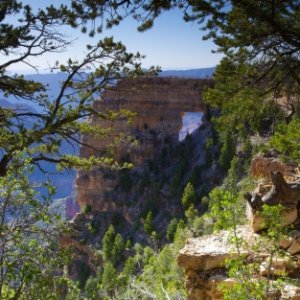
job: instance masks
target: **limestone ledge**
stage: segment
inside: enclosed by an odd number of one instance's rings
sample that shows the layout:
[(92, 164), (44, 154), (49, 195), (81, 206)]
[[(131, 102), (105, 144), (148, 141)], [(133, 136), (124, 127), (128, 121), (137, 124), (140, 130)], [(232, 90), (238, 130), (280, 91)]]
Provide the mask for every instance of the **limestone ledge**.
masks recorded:
[[(240, 255), (245, 255), (245, 263), (254, 261), (259, 264), (259, 269), (257, 274), (257, 278), (261, 277), (263, 281), (268, 275), (286, 277), (287, 281), (300, 279), (300, 242), (299, 240), (300, 232), (295, 231), (280, 240), (279, 247), (286, 251), (283, 257), (274, 256), (270, 266), (270, 256), (268, 253), (268, 243), (258, 234), (253, 232), (252, 228), (247, 225), (238, 227), (237, 236), (244, 241), (238, 253), (237, 249), (229, 240), (233, 233), (228, 231), (221, 231), (215, 234), (189, 239), (184, 248), (180, 250), (177, 259), (177, 263), (184, 272), (185, 280), (185, 284), (188, 294), (188, 300), (223, 300), (223, 294), (220, 287), (230, 287), (236, 283), (236, 279), (227, 277), (226, 267), (225, 265), (227, 260), (236, 258)], [(273, 294), (269, 299), (294, 300), (300, 300), (300, 288), (291, 284), (284, 284), (281, 290), (275, 293), (280, 295), (276, 299)], [(259, 244), (261, 248), (259, 252), (254, 252), (253, 246)]]

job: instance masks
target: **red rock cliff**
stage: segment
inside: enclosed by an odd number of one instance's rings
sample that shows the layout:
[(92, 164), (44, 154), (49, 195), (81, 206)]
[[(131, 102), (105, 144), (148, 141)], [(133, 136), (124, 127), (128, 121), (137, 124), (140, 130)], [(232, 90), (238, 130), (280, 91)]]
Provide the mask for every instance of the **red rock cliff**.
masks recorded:
[[(134, 148), (130, 148), (129, 143), (123, 142), (117, 145), (113, 150), (115, 159), (120, 159), (125, 156), (136, 166), (141, 165), (144, 161), (153, 159), (158, 153), (160, 144), (167, 136), (178, 141), (178, 135), (182, 125), (182, 114), (185, 112), (205, 112), (205, 107), (202, 98), (202, 92), (205, 86), (213, 84), (211, 80), (207, 79), (202, 80), (196, 79), (164, 78), (147, 78), (125, 79), (117, 83), (117, 85), (111, 88), (104, 93), (102, 99), (95, 103), (94, 107), (98, 112), (117, 111), (121, 109), (126, 109), (136, 113), (130, 126), (125, 118), (121, 118), (115, 121), (111, 121), (100, 119), (91, 119), (90, 122), (112, 130), (106, 138), (88, 135), (83, 137), (84, 143), (92, 145), (94, 149), (87, 147), (82, 147), (80, 151), (81, 156), (86, 157), (93, 155), (101, 155), (114, 140), (122, 132), (135, 138), (139, 143)], [(96, 169), (91, 172), (79, 172), (77, 180), (78, 198), (78, 202), (80, 206), (89, 205), (95, 210), (102, 211), (114, 211), (116, 207), (114, 201), (105, 198), (108, 192), (115, 188), (115, 180), (104, 175), (103, 170)]]

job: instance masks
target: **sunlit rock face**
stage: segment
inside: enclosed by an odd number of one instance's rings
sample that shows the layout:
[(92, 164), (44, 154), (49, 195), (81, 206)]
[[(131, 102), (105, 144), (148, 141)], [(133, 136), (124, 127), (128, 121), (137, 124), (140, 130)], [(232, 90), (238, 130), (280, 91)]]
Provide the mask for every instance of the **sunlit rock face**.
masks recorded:
[[(251, 276), (263, 282), (281, 277), (283, 284), (270, 290), (270, 294), (266, 295), (266, 299), (289, 300), (300, 300), (300, 289), (298, 283), (300, 279), (300, 220), (299, 216), (300, 198), (299, 166), (284, 163), (273, 157), (256, 156), (253, 160), (251, 166), (253, 177), (259, 178), (258, 185), (252, 193), (246, 193), (247, 207), (246, 214), (248, 218), (248, 224), (238, 227), (234, 234), (240, 242), (238, 249), (232, 241), (233, 231), (222, 231), (188, 240), (185, 246), (179, 253), (177, 259), (178, 264), (184, 272), (185, 282), (189, 300), (224, 300), (224, 287), (230, 289), (235, 283), (244, 284), (235, 278), (230, 277), (226, 265), (226, 261), (239, 257), (244, 259), (244, 265), (252, 264), (252, 266), (256, 265)], [(265, 231), (269, 228), (261, 209), (263, 204), (274, 205), (281, 204), (282, 210), (276, 222), (282, 227), (287, 227), (286, 232), (273, 242), (276, 249), (281, 251), (272, 254), (271, 243), (266, 237)]]
[[(129, 125), (126, 118), (119, 118), (114, 121), (94, 119), (88, 120), (93, 124), (110, 129), (109, 135), (105, 137), (87, 135), (83, 137), (83, 142), (93, 147), (81, 147), (80, 156), (87, 157), (91, 155), (99, 156), (107, 151), (107, 146), (113, 144), (116, 138), (122, 133), (138, 141), (137, 146), (124, 139), (118, 144), (110, 147), (113, 157), (117, 160), (124, 160), (132, 162), (136, 168), (146, 161), (154, 159), (159, 153), (163, 144), (171, 140), (174, 144), (178, 143), (179, 133), (182, 128), (190, 133), (200, 124), (205, 111), (205, 106), (202, 100), (202, 92), (205, 86), (212, 85), (211, 79), (190, 79), (145, 77), (147, 78), (126, 79), (119, 81), (117, 85), (105, 91), (101, 100), (97, 101), (94, 106), (95, 110), (101, 112), (127, 110), (136, 113)], [(91, 172), (79, 172), (77, 180), (78, 202), (81, 207), (88, 205), (99, 211), (113, 211), (115, 206), (112, 200), (106, 201), (106, 194), (115, 188), (115, 177), (106, 176), (103, 170), (96, 169)], [(196, 113), (198, 117), (192, 116), (189, 123), (181, 117), (187, 113)], [(186, 133), (182, 133), (179, 138), (183, 139)]]

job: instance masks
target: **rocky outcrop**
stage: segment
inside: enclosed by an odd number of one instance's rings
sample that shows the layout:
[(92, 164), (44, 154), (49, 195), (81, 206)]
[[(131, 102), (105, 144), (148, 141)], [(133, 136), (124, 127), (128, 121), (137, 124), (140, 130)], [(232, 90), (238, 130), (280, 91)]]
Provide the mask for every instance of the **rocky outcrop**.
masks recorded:
[[(105, 91), (101, 100), (97, 101), (94, 106), (95, 111), (106, 113), (127, 110), (136, 113), (130, 124), (124, 116), (113, 121), (105, 119), (91, 119), (90, 122), (96, 126), (110, 129), (109, 135), (102, 137), (89, 135), (83, 136), (83, 143), (93, 147), (83, 146), (80, 150), (80, 156), (87, 157), (92, 155), (100, 156), (106, 153), (109, 145), (111, 153), (117, 161), (124, 160), (132, 162), (135, 166), (139, 166), (145, 162), (157, 157), (162, 146), (170, 139), (176, 144), (182, 124), (182, 115), (186, 112), (205, 112), (205, 106), (201, 98), (204, 87), (212, 84), (210, 79), (205, 80), (170, 78), (138, 78), (119, 81), (117, 85)], [(88, 205), (94, 210), (103, 211), (113, 211), (116, 205), (112, 199), (107, 199), (107, 194), (113, 190), (116, 184), (116, 176), (110, 176), (101, 169), (95, 169), (90, 172), (79, 172), (77, 180), (77, 200), (81, 208)], [(115, 140), (120, 138), (120, 133), (130, 136), (139, 143), (134, 145), (124, 137), (115, 145)]]
[[(293, 286), (290, 282), (297, 282), (300, 278), (300, 254), (299, 231), (291, 233), (287, 237), (280, 239), (281, 255), (270, 258), (268, 243), (257, 234), (252, 231), (249, 225), (238, 227), (237, 235), (243, 242), (237, 251), (237, 247), (228, 238), (232, 236), (232, 232), (226, 231), (222, 231), (216, 234), (195, 239), (188, 240), (186, 245), (179, 253), (177, 259), (178, 264), (184, 272), (185, 282), (189, 300), (221, 300), (224, 298), (223, 289), (230, 288), (239, 281), (234, 278), (230, 278), (227, 273), (226, 265), (226, 261), (234, 259), (243, 255), (245, 265), (247, 264), (254, 263), (258, 265), (256, 272), (252, 277), (265, 282), (268, 278), (285, 277), (286, 283), (282, 285), (281, 290), (274, 291), (277, 297), (274, 296), (268, 299), (296, 300), (300, 299), (300, 290), (297, 286)], [(259, 244), (259, 253), (256, 249)]]
[(266, 183), (264, 186), (260, 185), (258, 187), (253, 193), (246, 193), (245, 197), (247, 201), (247, 216), (250, 221), (251, 227), (255, 232), (261, 230), (265, 226), (263, 218), (261, 212), (264, 204), (271, 205), (281, 205), (282, 209), (280, 221), (283, 227), (292, 224), (297, 220), (298, 216), (298, 209), (300, 201), (300, 184), (296, 182), (287, 183), (282, 173), (278, 172), (272, 172), (271, 170), (270, 174), (272, 185)]
[(272, 152), (270, 155), (262, 156), (263, 155), (258, 155), (252, 160), (251, 165), (251, 172), (254, 177), (260, 177), (270, 179), (272, 178), (270, 176), (271, 172), (280, 172), (285, 177), (289, 177), (294, 178), (295, 174), (299, 174), (299, 169), (297, 165), (296, 164), (288, 163), (284, 163), (277, 158), (275, 153), (274, 157)]
[(243, 248), (238, 250), (229, 240), (232, 235), (232, 233), (228, 231), (222, 231), (216, 234), (188, 240), (186, 245), (179, 253), (177, 260), (178, 264), (184, 272), (185, 276), (185, 285), (187, 289), (189, 297), (189, 300), (205, 300), (212, 299), (216, 300), (223, 299), (223, 294), (220, 288), (221, 285), (229, 286), (235, 283), (235, 280), (227, 276), (225, 267), (227, 259), (234, 259), (241, 255), (248, 256), (250, 253), (248, 249), (254, 244), (257, 237), (248, 226), (238, 228), (238, 237), (245, 241)]
[[(233, 232), (224, 231), (211, 235), (189, 240), (186, 245), (180, 252), (177, 258), (178, 265), (184, 270), (186, 286), (190, 300), (221, 300), (225, 297), (222, 290), (233, 287), (235, 283), (244, 284), (235, 278), (229, 278), (225, 263), (228, 259), (232, 260), (237, 257), (243, 258), (245, 265), (250, 264), (254, 266), (251, 280), (257, 280), (263, 282), (271, 282), (279, 277), (283, 278), (281, 286), (269, 291), (265, 299), (300, 300), (300, 288), (292, 283), (300, 281), (300, 222), (298, 213), (300, 197), (300, 187), (296, 181), (297, 177), (295, 171), (291, 177), (291, 166), (278, 161), (276, 164), (280, 171), (286, 170), (285, 177), (280, 172), (270, 173), (262, 185), (259, 185), (255, 192), (247, 195), (249, 224), (238, 228), (234, 235), (240, 240), (238, 248), (232, 241)], [(283, 226), (293, 224), (292, 228), (287, 231), (286, 235), (282, 235), (275, 245), (280, 250), (275, 254), (271, 255), (270, 241), (264, 235), (263, 229), (267, 229), (261, 210), (264, 203), (271, 205), (282, 204), (283, 210), (278, 221)], [(256, 162), (266, 162), (266, 158), (255, 158)], [(272, 172), (274, 167), (270, 162)], [(289, 178), (288, 183), (285, 178)]]

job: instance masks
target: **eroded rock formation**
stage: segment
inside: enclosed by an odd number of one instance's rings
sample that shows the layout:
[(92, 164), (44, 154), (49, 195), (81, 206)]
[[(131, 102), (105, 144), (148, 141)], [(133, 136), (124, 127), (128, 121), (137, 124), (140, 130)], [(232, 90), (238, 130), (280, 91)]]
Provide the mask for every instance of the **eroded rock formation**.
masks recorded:
[(285, 177), (290, 178), (288, 177), (294, 178), (294, 177), (298, 172), (299, 174), (299, 169), (297, 165), (296, 164), (288, 163), (284, 163), (278, 159), (275, 154), (275, 156), (270, 153), (270, 155), (264, 155), (266, 156), (258, 155), (254, 158), (251, 163), (251, 171), (253, 176), (256, 177), (260, 177), (270, 179), (271, 172), (280, 172)]
[[(263, 184), (259, 185), (255, 192), (247, 195), (249, 224), (238, 228), (237, 235), (243, 242), (238, 250), (228, 238), (234, 233), (227, 231), (222, 231), (216, 234), (189, 240), (186, 245), (180, 252), (177, 259), (179, 265), (184, 271), (189, 300), (220, 300), (224, 298), (222, 287), (232, 287), (236, 282), (235, 278), (229, 278), (225, 264), (226, 259), (233, 259), (240, 255), (244, 256), (245, 264), (252, 263), (258, 264), (259, 267), (253, 275), (253, 279), (264, 281), (283, 277), (283, 283), (281, 287), (273, 290), (270, 294), (266, 295), (266, 299), (300, 300), (300, 287), (291, 283), (300, 281), (300, 236), (299, 215), (300, 187), (298, 183), (295, 168), (291, 169), (291, 165), (284, 164), (277, 160), (275, 164), (272, 158), (261, 158), (255, 157), (255, 165), (269, 166), (272, 171)], [(277, 247), (281, 249), (281, 255), (276, 255), (271, 258), (269, 241), (263, 238), (263, 232), (259, 231), (267, 228), (268, 224), (265, 224), (261, 211), (264, 203), (271, 205), (281, 204), (283, 208), (279, 222), (283, 226), (293, 224), (292, 228), (277, 241)], [(256, 167), (253, 175), (264, 173)], [(278, 170), (284, 172), (285, 178), (281, 172), (276, 171), (275, 165), (278, 166)]]
[[(108, 136), (102, 137), (87, 135), (83, 137), (83, 142), (93, 146), (93, 148), (83, 147), (80, 150), (80, 155), (87, 158), (91, 155), (99, 156), (107, 151), (107, 146), (113, 144), (115, 140), (122, 133), (137, 140), (138, 144), (133, 146), (125, 138), (112, 149), (114, 158), (119, 161), (123, 159), (131, 161), (136, 166), (142, 165), (145, 161), (153, 159), (158, 155), (162, 145), (166, 142), (166, 139), (171, 139), (174, 143), (178, 142), (179, 131), (182, 126), (182, 115), (186, 112), (205, 112), (205, 107), (202, 98), (202, 92), (205, 86), (211, 85), (211, 80), (184, 79), (174, 78), (139, 78), (135, 79), (128, 79), (120, 81), (117, 85), (107, 90), (100, 101), (96, 102), (94, 107), (98, 112), (117, 111), (124, 109), (136, 113), (130, 125), (125, 118), (120, 118), (114, 121), (110, 121), (102, 119), (93, 119), (89, 121), (93, 124), (98, 125), (104, 128), (109, 128), (110, 132)], [(107, 194), (114, 189), (116, 181), (114, 176), (110, 176), (102, 170), (96, 169), (91, 172), (79, 172), (77, 180), (77, 201), (81, 207), (88, 205), (94, 210), (103, 211), (113, 211), (116, 205), (112, 199), (107, 199)]]
[[(124, 109), (129, 110), (135, 113), (132, 123), (128, 124), (126, 118), (119, 118), (115, 121), (90, 119), (92, 124), (111, 129), (106, 137), (87, 135), (83, 137), (83, 142), (92, 146), (92, 148), (86, 146), (80, 149), (81, 156), (86, 157), (91, 155), (102, 156), (107, 150), (107, 146), (112, 144), (121, 132), (137, 140), (139, 144), (132, 146), (128, 140), (124, 139), (113, 147), (108, 147), (115, 159), (134, 162), (135, 168), (130, 171), (114, 171), (96, 168), (90, 172), (79, 171), (77, 182), (77, 199), (81, 209), (71, 224), (72, 229), (70, 238), (66, 239), (66, 244), (75, 247), (75, 262), (72, 266), (71, 275), (78, 280), (82, 265), (88, 266), (89, 272), (93, 273), (95, 268), (91, 265), (97, 259), (89, 249), (101, 249), (102, 238), (110, 224), (114, 224), (116, 230), (124, 238), (144, 245), (149, 243), (149, 237), (143, 229), (144, 218), (149, 211), (156, 211), (153, 223), (157, 232), (165, 232), (171, 218), (181, 213), (181, 204), (179, 200), (185, 181), (191, 173), (196, 174), (200, 183), (210, 180), (210, 184), (205, 184), (205, 189), (210, 189), (214, 184), (218, 183), (222, 174), (215, 168), (207, 168), (205, 145), (206, 139), (212, 137), (212, 130), (210, 122), (204, 121), (201, 127), (186, 141), (179, 143), (178, 139), (180, 130), (182, 126), (182, 115), (186, 112), (205, 112), (205, 107), (201, 99), (204, 87), (211, 84), (211, 80), (196, 80), (172, 78), (142, 78), (123, 80), (103, 94), (102, 100), (97, 101), (94, 107), (98, 112), (118, 111)], [(174, 196), (171, 186), (175, 171), (182, 160), (181, 155), (185, 155), (184, 177), (175, 186), (180, 196)], [(213, 146), (210, 153), (212, 157), (216, 154), (217, 148)], [(198, 170), (193, 170), (196, 165)]]

